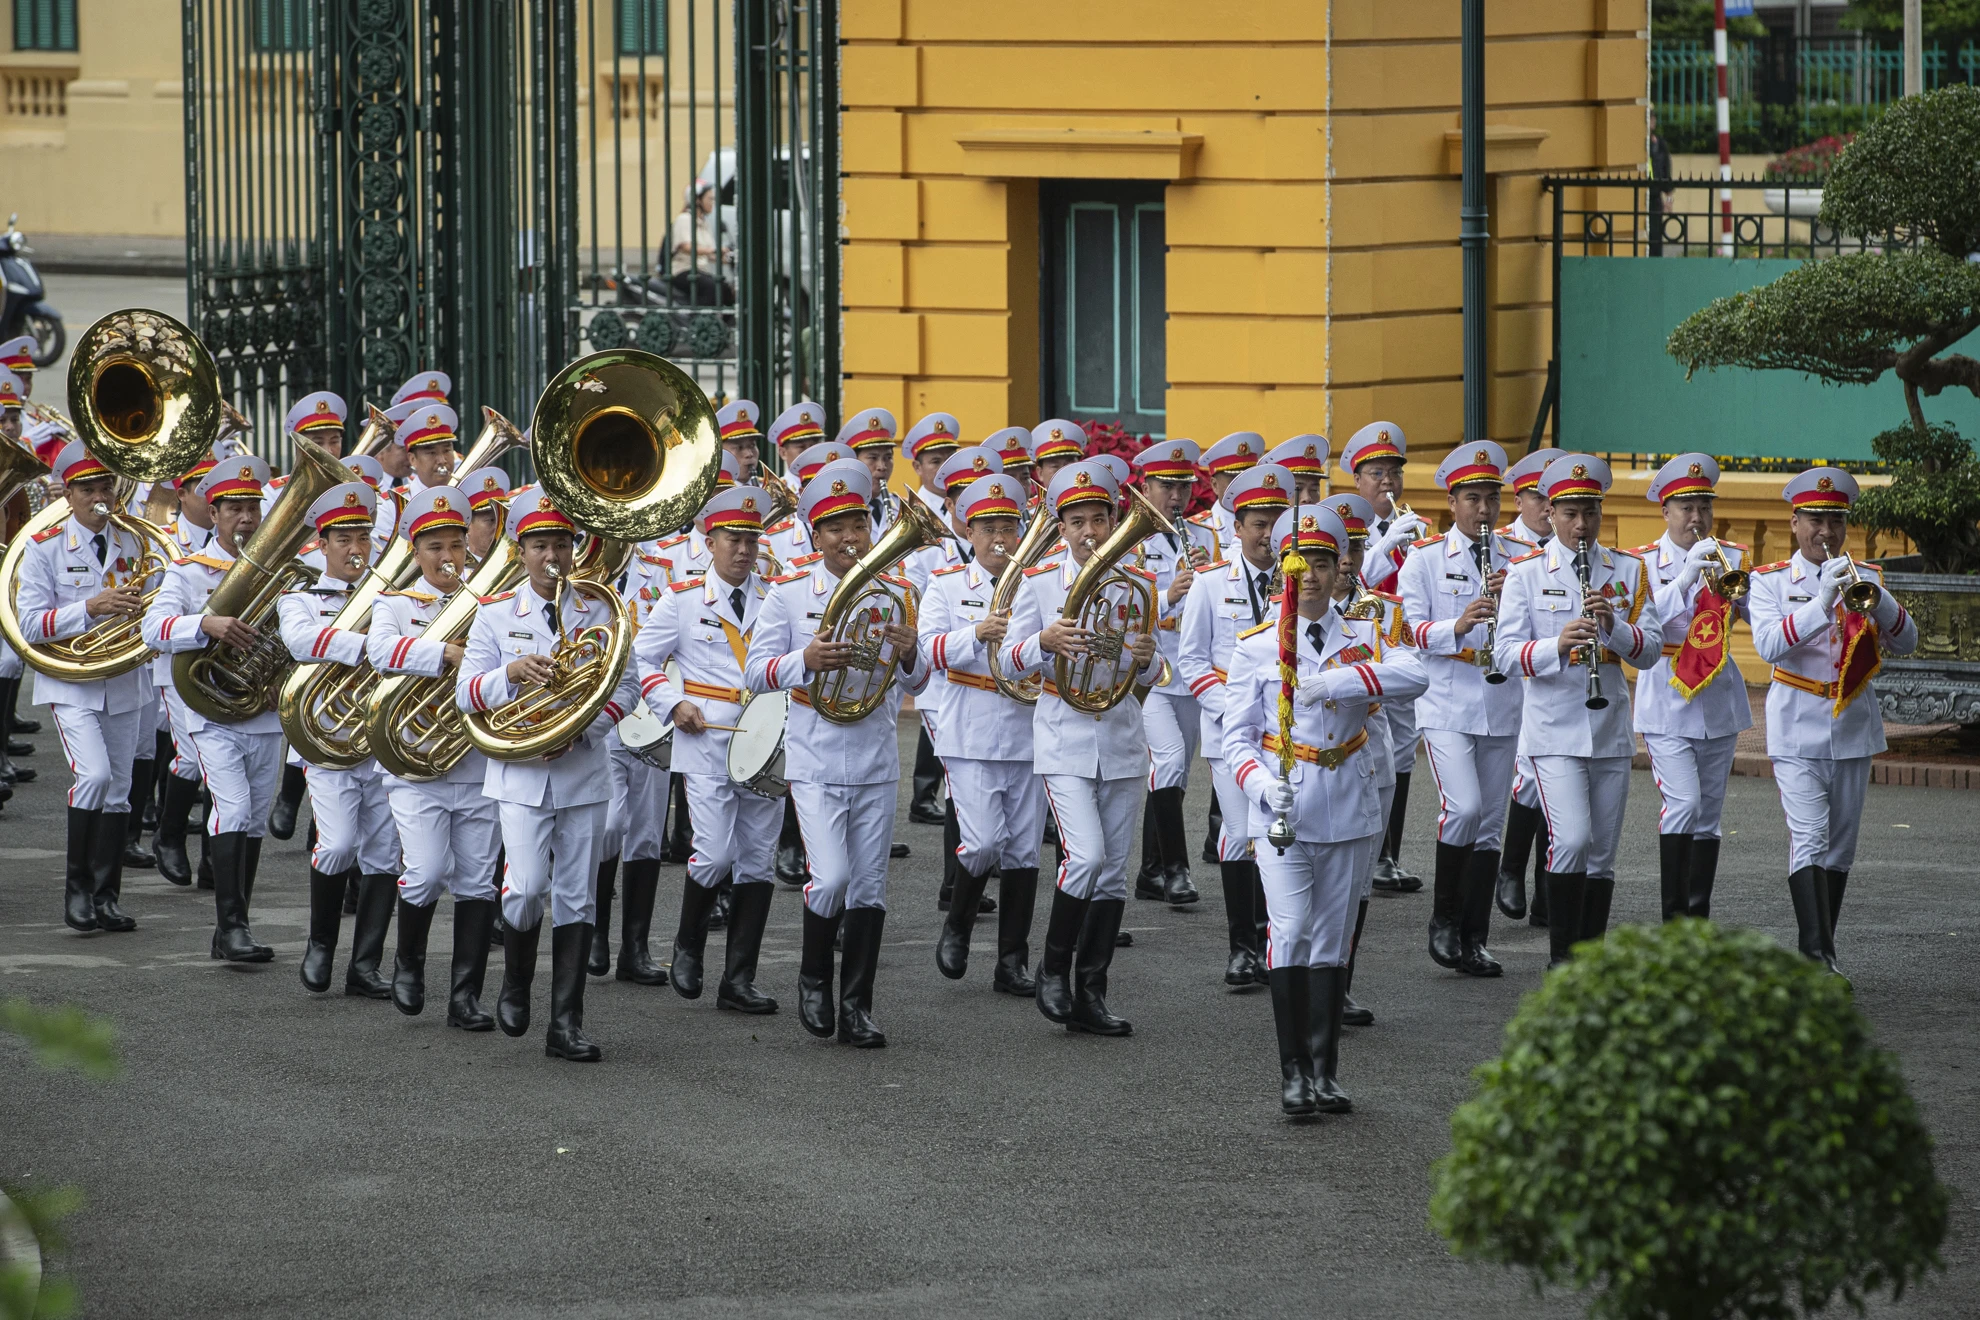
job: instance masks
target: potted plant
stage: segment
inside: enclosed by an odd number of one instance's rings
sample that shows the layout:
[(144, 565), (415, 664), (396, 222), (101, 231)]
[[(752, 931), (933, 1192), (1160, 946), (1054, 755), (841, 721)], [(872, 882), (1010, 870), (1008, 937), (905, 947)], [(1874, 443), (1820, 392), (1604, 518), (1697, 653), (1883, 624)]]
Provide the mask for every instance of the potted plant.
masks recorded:
[(1860, 1311), (1865, 1295), (1885, 1289), (1897, 1296), (1940, 1262), (1949, 1195), (1933, 1174), (1930, 1138), (1908, 1096), (1896, 1059), (1874, 1048), (1845, 982), (1762, 935), (1683, 918), (1661, 926), (1620, 928), (1545, 979), (1507, 1026), (1502, 1053), (1477, 1071), (1479, 1092), (1452, 1116), (1453, 1149), (1436, 1167), (1431, 1222), (1458, 1254), (1523, 1269), (1534, 1282), (1594, 1292), (1589, 1313), (1614, 1320), (1777, 1320), (1821, 1309), (1838, 1297)]
[(1767, 164), (1762, 177), (1781, 186), (1762, 190), (1764, 203), (1773, 213), (1800, 218), (1813, 218), (1820, 213), (1823, 195), (1823, 185), (1842, 151), (1854, 138), (1853, 133), (1839, 136), (1831, 135), (1791, 149)]

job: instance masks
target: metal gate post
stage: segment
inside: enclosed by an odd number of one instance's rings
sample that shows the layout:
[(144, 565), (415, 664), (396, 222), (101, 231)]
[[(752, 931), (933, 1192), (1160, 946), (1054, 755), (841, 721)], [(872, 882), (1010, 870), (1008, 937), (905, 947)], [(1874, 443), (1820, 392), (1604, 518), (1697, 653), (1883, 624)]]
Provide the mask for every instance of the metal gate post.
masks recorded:
[(741, 396), (758, 401), (773, 414), (775, 393), (775, 259), (776, 225), (773, 181), (775, 166), (775, 62), (772, 48), (772, 0), (735, 0), (736, 50), (736, 183), (738, 270), (737, 382)]

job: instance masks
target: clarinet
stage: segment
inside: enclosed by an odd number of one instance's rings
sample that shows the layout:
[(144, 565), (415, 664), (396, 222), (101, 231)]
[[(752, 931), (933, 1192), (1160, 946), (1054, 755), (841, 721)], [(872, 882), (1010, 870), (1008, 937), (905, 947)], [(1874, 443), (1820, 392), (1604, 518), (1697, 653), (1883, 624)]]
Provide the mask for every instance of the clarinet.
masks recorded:
[[(1483, 671), (1484, 681), (1490, 685), (1499, 685), (1507, 681), (1507, 677), (1497, 666), (1495, 648), (1497, 619), (1495, 614), (1488, 619), (1484, 645), (1477, 655), (1477, 664)], [(1482, 584), (1488, 581), (1491, 571), (1491, 531), (1489, 526), (1480, 538), (1473, 542), (1473, 550)]]
[[(1586, 708), (1592, 710), (1605, 709), (1609, 703), (1602, 689), (1599, 635), (1597, 641), (1589, 643), (1584, 649), (1583, 658), (1588, 668)], [(1587, 541), (1584, 537), (1578, 544), (1575, 555), (1574, 566), (1584, 602), (1580, 617), (1585, 619), (1594, 618), (1593, 610), (1585, 603), (1590, 591), (1591, 567)]]

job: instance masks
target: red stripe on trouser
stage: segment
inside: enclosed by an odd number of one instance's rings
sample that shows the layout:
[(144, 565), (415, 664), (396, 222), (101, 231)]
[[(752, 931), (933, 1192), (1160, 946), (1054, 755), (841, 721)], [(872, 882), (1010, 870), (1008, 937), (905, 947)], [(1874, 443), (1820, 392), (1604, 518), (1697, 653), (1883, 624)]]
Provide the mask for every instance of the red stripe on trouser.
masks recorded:
[(1425, 754), (1429, 757), (1433, 774), (1438, 786), (1440, 801), (1440, 809), (1438, 823), (1438, 842), (1443, 842), (1444, 828), (1448, 818), (1448, 806), (1442, 783), (1442, 775), (1438, 767), (1433, 742), (1426, 737), (1421, 740)]
[[(1045, 785), (1045, 792), (1048, 810), (1052, 813), (1055, 830), (1062, 843), (1066, 837), (1048, 781)], [(1063, 889), (1067, 871), (1067, 860), (1070, 852), (1062, 847), (1061, 856), (1055, 888)]]
[(54, 715), (51, 709), (51, 717), (57, 728), (58, 736), (62, 743), (66, 760), (72, 773), (72, 785), (66, 797), (66, 804), (71, 807), (75, 806), (74, 799), (76, 786), (74, 776), (77, 769), (74, 755), (70, 749), (68, 739), (60, 718)]

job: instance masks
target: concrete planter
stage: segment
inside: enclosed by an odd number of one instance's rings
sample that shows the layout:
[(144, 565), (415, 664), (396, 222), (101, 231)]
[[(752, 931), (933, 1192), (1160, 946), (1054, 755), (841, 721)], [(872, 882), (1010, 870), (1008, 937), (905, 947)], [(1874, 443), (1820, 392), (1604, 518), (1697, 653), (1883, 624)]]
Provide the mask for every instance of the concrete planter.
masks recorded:
[(1921, 634), (1917, 651), (1907, 658), (1886, 657), (1873, 683), (1886, 721), (1908, 724), (1946, 723), (1980, 724), (1980, 575), (1918, 573), (1919, 556), (1910, 555), (1881, 559), (1885, 583), (1911, 615)]
[(1782, 188), (1762, 189), (1764, 203), (1772, 213), (1803, 219), (1812, 219), (1819, 215), (1824, 190), (1819, 187)]

